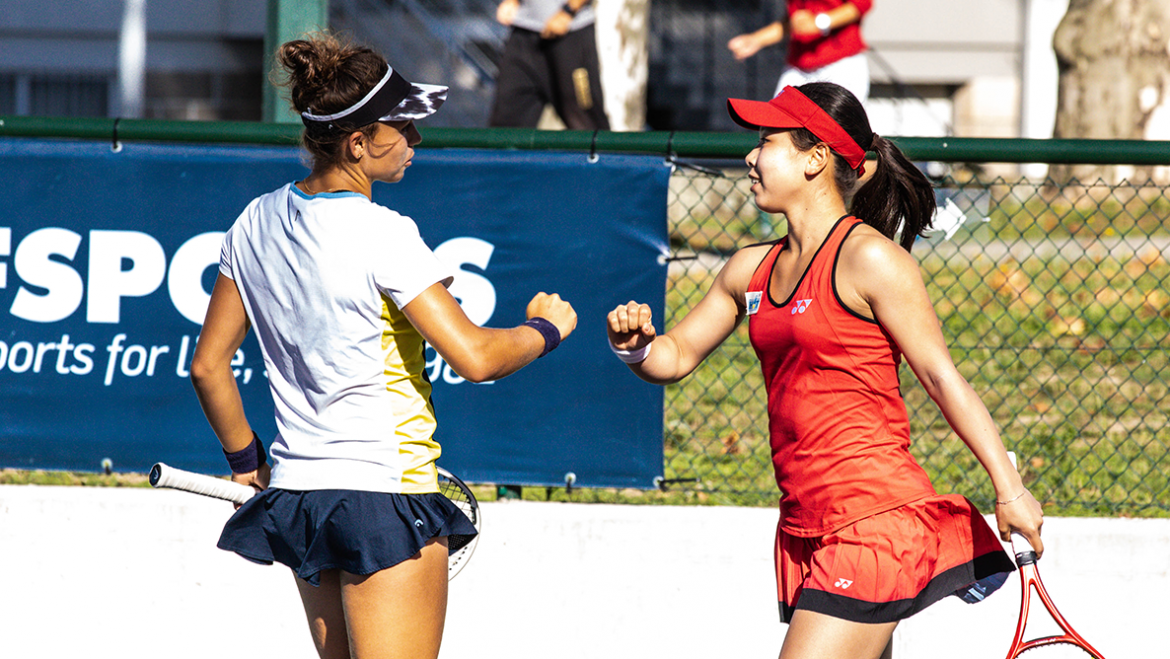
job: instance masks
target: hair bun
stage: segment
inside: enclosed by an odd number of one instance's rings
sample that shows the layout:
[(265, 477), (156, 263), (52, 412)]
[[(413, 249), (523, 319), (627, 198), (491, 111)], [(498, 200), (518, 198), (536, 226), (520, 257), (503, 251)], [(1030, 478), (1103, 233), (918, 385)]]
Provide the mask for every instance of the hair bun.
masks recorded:
[(278, 61), (287, 74), (285, 85), (290, 88), (292, 103), (298, 112), (305, 111), (317, 104), (336, 87), (339, 74), (346, 57), (345, 47), (333, 34), (321, 33), (306, 39), (299, 39), (287, 42), (280, 47), (277, 54)]

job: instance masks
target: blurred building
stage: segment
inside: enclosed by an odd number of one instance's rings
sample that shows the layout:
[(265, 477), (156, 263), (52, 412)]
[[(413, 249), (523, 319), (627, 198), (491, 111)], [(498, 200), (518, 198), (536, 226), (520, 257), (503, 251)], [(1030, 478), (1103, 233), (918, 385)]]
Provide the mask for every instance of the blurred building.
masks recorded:
[[(261, 120), (264, 78), (264, 40), (269, 0), (6, 0), (0, 15), (0, 114), (59, 116), (139, 116), (145, 118), (204, 120)], [(452, 84), (453, 97), (433, 125), (485, 126), (496, 61), (507, 30), (494, 21), (496, 3), (491, 0), (330, 0), (330, 25), (380, 50), (411, 78)], [(142, 36), (140, 65), (134, 66), (135, 37)], [(137, 98), (126, 90), (141, 89)]]
[[(261, 116), (266, 0), (7, 0), (0, 16), (0, 114), (80, 116), (141, 116), (146, 118), (260, 120)], [(873, 84), (869, 110), (879, 134), (1050, 137), (1055, 108), (1056, 71), (1050, 38), (1069, 0), (987, 0), (975, 3), (956, 0), (878, 0), (864, 22)], [(647, 128), (661, 130), (734, 130), (722, 100), (729, 96), (769, 98), (783, 63), (783, 47), (769, 49), (745, 62), (735, 62), (725, 45), (733, 35), (765, 25), (783, 12), (781, 0), (651, 0), (648, 39), (649, 69), (644, 122)], [(381, 50), (410, 77), (452, 85), (451, 100), (431, 125), (478, 127), (486, 125), (497, 60), (507, 30), (494, 22), (495, 0), (330, 0), (330, 24)], [(135, 73), (135, 39), (145, 46)], [(134, 7), (141, 9), (140, 35), (134, 31)], [(604, 69), (613, 49), (604, 43), (601, 51)]]
[[(258, 120), (260, 116), (265, 0), (139, 0), (145, 4), (147, 43), (140, 116), (148, 118)], [(0, 15), (0, 114), (63, 116), (127, 116), (119, 90), (120, 52), (127, 3), (114, 0), (6, 0)]]
[[(871, 49), (868, 53), (872, 84), (868, 108), (876, 131), (886, 135), (1009, 137), (1050, 137), (1056, 103), (1056, 64), (1051, 45), (1053, 33), (1068, 4), (1068, 0), (985, 0), (978, 2), (955, 0), (877, 0), (863, 22), (863, 34)], [(649, 123), (659, 129), (734, 130), (720, 99), (731, 96), (765, 99), (771, 96), (783, 65), (783, 45), (768, 49), (743, 62), (736, 62), (725, 45), (732, 36), (761, 27), (783, 14), (782, 2), (773, 0), (654, 0), (652, 5), (649, 107)]]

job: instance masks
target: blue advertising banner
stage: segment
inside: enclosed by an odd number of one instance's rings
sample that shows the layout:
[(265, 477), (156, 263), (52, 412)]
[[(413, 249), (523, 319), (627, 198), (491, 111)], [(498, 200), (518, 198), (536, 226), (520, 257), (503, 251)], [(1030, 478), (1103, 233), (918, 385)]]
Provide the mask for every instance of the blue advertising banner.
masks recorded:
[[(252, 198), (307, 174), (299, 150), (288, 148), (127, 144), (115, 154), (108, 143), (52, 140), (0, 139), (0, 165), (7, 181), (0, 212), (0, 467), (95, 471), (106, 457), (117, 471), (146, 471), (156, 460), (203, 473), (226, 473), (226, 463), (193, 393), (187, 371), (215, 276), (223, 233)], [(451, 289), (473, 321), (484, 326), (514, 326), (524, 321), (526, 304), (539, 291), (559, 293), (579, 314), (578, 329), (559, 349), (506, 379), (482, 385), (465, 382), (429, 348), (428, 361), (443, 448), (441, 464), (470, 481), (530, 485), (561, 485), (570, 471), (579, 486), (650, 487), (662, 471), (662, 389), (637, 380), (608, 350), (603, 317), (614, 305), (633, 299), (651, 304), (657, 319), (664, 318), (667, 170), (660, 157), (604, 155), (592, 164), (584, 154), (446, 150), (419, 150), (403, 183), (375, 185), (373, 200), (414, 218), (428, 244), (459, 272)], [(235, 358), (236, 374), (250, 422), (264, 438), (275, 434), (271, 400), (259, 347), (250, 335)]]

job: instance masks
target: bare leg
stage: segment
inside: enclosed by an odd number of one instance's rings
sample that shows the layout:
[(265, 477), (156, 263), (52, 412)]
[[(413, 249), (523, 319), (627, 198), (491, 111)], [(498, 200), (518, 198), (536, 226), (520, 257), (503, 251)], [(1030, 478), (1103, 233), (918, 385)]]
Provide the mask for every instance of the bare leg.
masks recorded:
[(300, 578), (296, 580), (305, 610), (314, 644), (321, 659), (349, 659), (349, 644), (342, 604), (340, 578), (340, 572), (336, 570), (327, 570), (320, 573), (320, 586), (315, 587)]
[(443, 537), (430, 540), (419, 553), (402, 563), (369, 575), (341, 574), (341, 599), (348, 631), (350, 655), (353, 659), (386, 659), (391, 658), (434, 659), (438, 656), (444, 625), (447, 602), (447, 539)]
[(852, 622), (822, 614), (803, 610), (799, 610), (794, 613), (781, 650), (780, 659), (889, 659), (892, 648), (892, 635), (897, 623), (866, 624)]

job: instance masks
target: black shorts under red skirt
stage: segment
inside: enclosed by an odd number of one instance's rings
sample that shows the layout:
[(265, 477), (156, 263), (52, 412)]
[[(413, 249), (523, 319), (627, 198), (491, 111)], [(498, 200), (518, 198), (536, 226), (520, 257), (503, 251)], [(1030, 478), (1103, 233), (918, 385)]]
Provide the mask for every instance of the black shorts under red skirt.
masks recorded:
[(999, 588), (1015, 566), (998, 538), (971, 502), (960, 495), (936, 495), (863, 519), (827, 535), (810, 538), (797, 537), (778, 529), (775, 555), (781, 620), (788, 623), (796, 610), (808, 610), (860, 623), (887, 623), (901, 620), (952, 594), (971, 602), (979, 601)]

